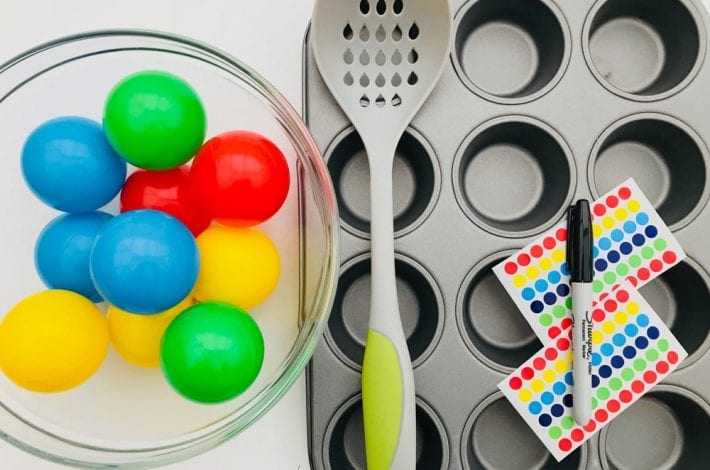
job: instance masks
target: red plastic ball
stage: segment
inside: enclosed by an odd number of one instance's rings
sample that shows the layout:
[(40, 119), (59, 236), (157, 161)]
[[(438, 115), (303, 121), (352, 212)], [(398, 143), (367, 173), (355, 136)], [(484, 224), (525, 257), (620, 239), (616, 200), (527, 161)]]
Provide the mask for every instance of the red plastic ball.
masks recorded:
[(288, 164), (284, 155), (271, 141), (256, 133), (247, 131), (230, 131), (217, 136), (206, 142), (196, 156), (191, 169), (191, 189), (198, 207), (213, 219), (227, 225), (244, 227), (258, 224), (272, 217), (282, 206), (289, 191), (290, 181)]
[(186, 225), (195, 237), (204, 231), (210, 224), (210, 218), (197, 209), (190, 194), (190, 169), (186, 166), (167, 171), (153, 171), (139, 170), (132, 174), (127, 180), (122, 190), (120, 199), (121, 205), (121, 213), (141, 209), (151, 209), (164, 212), (176, 218)]

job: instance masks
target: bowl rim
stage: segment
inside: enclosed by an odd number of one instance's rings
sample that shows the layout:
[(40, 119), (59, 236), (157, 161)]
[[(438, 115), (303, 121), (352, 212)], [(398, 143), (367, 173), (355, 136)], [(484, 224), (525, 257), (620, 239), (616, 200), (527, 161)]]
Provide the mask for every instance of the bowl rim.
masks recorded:
[[(19, 54), (0, 64), (0, 104), (32, 80), (67, 63), (94, 55), (90, 53), (52, 64), (13, 84), (11, 76), (8, 87), (3, 80), (8, 74), (40, 54), (78, 42), (120, 37), (125, 40), (162, 42), (164, 46), (175, 46), (185, 48), (180, 53), (193, 59), (201, 59), (194, 54), (202, 54), (202, 60), (234, 76), (259, 95), (275, 116), (296, 149), (299, 173), (304, 172), (322, 191), (313, 191), (313, 198), (322, 216), (325, 242), (325, 252), (317, 292), (312, 299), (313, 313), (299, 319), (300, 330), (291, 349), (272, 379), (266, 382), (260, 391), (251, 398), (246, 406), (186, 435), (181, 439), (171, 439), (170, 443), (133, 449), (113, 448), (78, 443), (47, 431), (21, 417), (2, 402), (0, 407), (24, 425), (41, 434), (41, 438), (77, 448), (92, 454), (92, 460), (62, 455), (54, 450), (46, 450), (15, 437), (0, 429), (0, 438), (21, 449), (45, 460), (88, 468), (146, 468), (178, 462), (205, 452), (225, 442), (247, 428), (273, 407), (290, 389), (303, 372), (321, 337), (327, 323), (334, 297), (339, 269), (339, 216), (334, 188), (322, 155), (305, 123), (287, 99), (259, 73), (231, 55), (207, 43), (171, 33), (144, 29), (121, 28), (89, 31), (61, 37), (44, 43)], [(300, 289), (299, 310), (302, 315), (305, 304), (302, 285)], [(177, 51), (147, 48), (155, 52), (168, 53)], [(303, 229), (298, 243), (304, 251)], [(100, 51), (106, 53), (127, 50), (118, 48)], [(299, 206), (305, 203), (299, 197)]]

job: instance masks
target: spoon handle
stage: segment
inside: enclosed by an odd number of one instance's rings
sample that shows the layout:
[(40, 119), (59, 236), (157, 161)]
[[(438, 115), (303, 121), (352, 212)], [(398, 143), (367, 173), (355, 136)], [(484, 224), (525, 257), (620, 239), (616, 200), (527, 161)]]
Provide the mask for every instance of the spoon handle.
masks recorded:
[(413, 371), (399, 310), (394, 262), (393, 199), (392, 167), (396, 144), (377, 145), (377, 140), (374, 145), (370, 144), (367, 149), (370, 164), (371, 204), (371, 298), (369, 328), (362, 371), (362, 396), (367, 468), (371, 470), (413, 470), (416, 465), (415, 393)]

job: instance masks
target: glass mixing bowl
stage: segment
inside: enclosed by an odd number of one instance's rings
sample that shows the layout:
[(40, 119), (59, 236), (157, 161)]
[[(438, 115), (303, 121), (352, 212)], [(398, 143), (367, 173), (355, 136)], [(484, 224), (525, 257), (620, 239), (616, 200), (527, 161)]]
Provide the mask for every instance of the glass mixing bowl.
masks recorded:
[[(159, 370), (145, 370), (127, 364), (112, 350), (99, 372), (86, 383), (67, 393), (44, 395), (22, 391), (0, 374), (0, 435), (13, 444), (40, 457), (65, 464), (97, 468), (120, 466), (149, 467), (177, 461), (199, 454), (229, 439), (256, 421), (284, 395), (304, 369), (322, 333), (332, 301), (337, 274), (337, 206), (332, 186), (318, 149), (297, 113), (268, 82), (237, 60), (206, 45), (171, 35), (140, 31), (104, 31), (64, 38), (35, 48), (0, 66), (0, 261), (0, 318), (23, 297), (44, 289), (33, 267), (33, 243), (45, 224), (58, 214), (38, 201), (24, 184), (20, 169), (20, 153), (24, 140), (38, 124), (61, 115), (79, 115), (100, 121), (105, 98), (113, 86), (126, 75), (141, 70), (164, 70), (186, 79), (201, 95), (208, 117), (208, 137), (231, 129), (249, 129), (265, 135), (280, 147), (288, 159), (292, 180), (291, 191), (282, 210), (260, 227), (275, 241), (282, 259), (282, 274), (274, 295), (251, 312), (265, 335), (266, 358), (258, 379), (246, 393), (227, 403), (211, 406), (195, 404), (179, 396), (168, 385)], [(119, 206), (115, 200), (104, 209), (117, 214)]]

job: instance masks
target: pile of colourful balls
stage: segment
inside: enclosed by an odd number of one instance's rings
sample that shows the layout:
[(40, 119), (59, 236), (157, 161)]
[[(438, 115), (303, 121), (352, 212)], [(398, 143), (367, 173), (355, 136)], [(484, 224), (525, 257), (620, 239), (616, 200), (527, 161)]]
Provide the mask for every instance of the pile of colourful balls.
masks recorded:
[[(264, 363), (264, 338), (257, 323), (248, 312), (272, 294), (280, 276), (280, 258), (274, 242), (255, 227), (279, 212), (289, 192), (290, 174), (285, 156), (268, 138), (250, 131), (236, 130), (217, 135), (206, 141), (206, 112), (198, 93), (185, 80), (164, 71), (142, 71), (122, 79), (106, 99), (102, 124), (83, 117), (59, 117), (39, 125), (26, 140), (21, 157), (24, 180), (40, 201), (64, 213), (49, 223), (36, 240), (35, 269), (48, 289), (23, 299), (5, 315), (0, 324), (0, 370), (15, 384), (32, 392), (51, 393), (69, 390), (85, 382), (101, 367), (111, 343), (122, 358), (137, 366), (161, 369), (168, 382), (182, 396), (200, 403), (220, 403), (238, 396), (254, 383)], [(120, 194), (120, 215), (113, 216), (99, 210)], [(138, 168), (126, 180), (129, 164)], [(99, 307), (104, 301), (109, 305), (105, 315)]]

